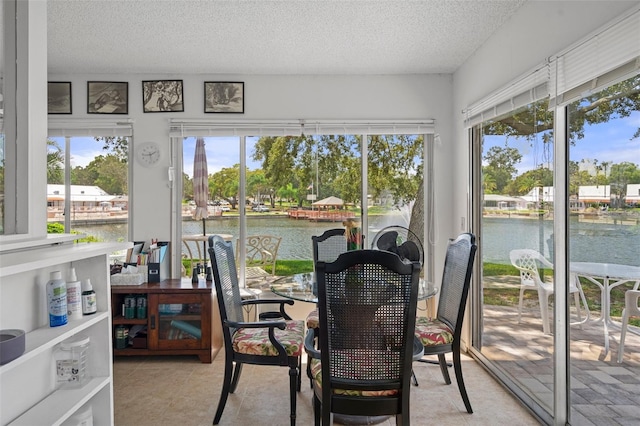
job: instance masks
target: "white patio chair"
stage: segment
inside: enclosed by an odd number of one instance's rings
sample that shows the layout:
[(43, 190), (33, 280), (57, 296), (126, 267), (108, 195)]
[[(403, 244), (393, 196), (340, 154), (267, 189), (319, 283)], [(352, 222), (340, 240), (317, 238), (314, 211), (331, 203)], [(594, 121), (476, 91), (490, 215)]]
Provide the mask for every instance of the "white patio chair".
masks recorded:
[(627, 290), (625, 293), (625, 307), (622, 313), (622, 321), (620, 341), (619, 345), (617, 362), (621, 363), (623, 359), (624, 345), (629, 319), (632, 316), (640, 316), (640, 290)]
[[(553, 269), (553, 264), (546, 259), (538, 251), (530, 249), (518, 249), (510, 251), (510, 258), (512, 265), (520, 271), (521, 284), (519, 297), (518, 322), (521, 322), (522, 309), (523, 305), (523, 296), (525, 290), (537, 290), (538, 294), (544, 333), (550, 334), (549, 310), (548, 307), (549, 298), (554, 292), (554, 286), (553, 282), (545, 282), (540, 278), (539, 267)], [(578, 321), (570, 323), (572, 325), (581, 324), (585, 322), (589, 319), (590, 315), (586, 299), (578, 278), (576, 274), (570, 273), (569, 293), (574, 295)], [(586, 313), (584, 320), (582, 317), (580, 305), (581, 300)]]

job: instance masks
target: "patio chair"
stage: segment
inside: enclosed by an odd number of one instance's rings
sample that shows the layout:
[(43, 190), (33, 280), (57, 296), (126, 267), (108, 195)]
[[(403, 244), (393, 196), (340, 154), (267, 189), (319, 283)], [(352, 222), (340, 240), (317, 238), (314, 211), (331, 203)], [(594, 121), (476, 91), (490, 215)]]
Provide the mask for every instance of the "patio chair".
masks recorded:
[(466, 303), (470, 285), (473, 264), (476, 251), (475, 236), (469, 233), (460, 234), (455, 240), (449, 242), (446, 253), (442, 280), (436, 317), (432, 320), (425, 317), (417, 317), (415, 333), (420, 340), (424, 347), (424, 355), (437, 355), (442, 374), (447, 385), (451, 384), (447, 363), (445, 357), (446, 353), (452, 353), (454, 370), (459, 390), (468, 413), (473, 413), (463, 380), (460, 351), (462, 325)]
[[(539, 266), (544, 268), (553, 269), (553, 264), (546, 259), (540, 252), (530, 249), (515, 249), (510, 252), (510, 260), (513, 266), (519, 270), (521, 282), (519, 298), (518, 321), (520, 324), (522, 314), (524, 291), (529, 290), (537, 290), (543, 326), (543, 332), (550, 335), (549, 307), (548, 309), (549, 298), (554, 292), (554, 286), (553, 282), (546, 282), (541, 279), (539, 271)], [(590, 313), (585, 296), (580, 283), (578, 277), (575, 273), (570, 273), (569, 293), (573, 294), (578, 321), (570, 323), (572, 325), (582, 324), (590, 318)], [(583, 304), (586, 315), (582, 320), (580, 301)]]
[[(245, 281), (264, 280), (275, 275), (275, 270), (278, 251), (282, 238), (277, 236), (269, 235), (251, 235), (246, 237), (245, 244), (246, 254)], [(236, 246), (238, 251), (240, 246), (238, 240)]]
[(405, 263), (396, 254), (377, 250), (356, 250), (341, 254), (335, 262), (327, 263), (320, 261), (316, 265), (319, 304), (319, 351), (315, 346), (315, 336), (313, 330), (308, 330), (304, 348), (309, 356), (313, 376), (314, 410), (315, 425), (332, 425), (332, 414), (355, 416), (376, 416), (395, 415), (397, 424), (408, 425), (410, 420), (409, 407), (414, 336), (420, 265), (416, 263)]
[(623, 359), (624, 345), (630, 316), (640, 316), (640, 290), (627, 290), (625, 293), (625, 307), (622, 313), (622, 320), (621, 331), (617, 362), (621, 364)]
[[(292, 305), (294, 301), (283, 299), (261, 299), (241, 300), (232, 244), (217, 236), (210, 236), (209, 241), (209, 253), (211, 260), (216, 293), (221, 318), (225, 352), (225, 366), (223, 386), (213, 424), (219, 424), (229, 393), (234, 393), (239, 381), (243, 364), (289, 366), (290, 394), (290, 423), (295, 426), (296, 412), (296, 392), (300, 390), (300, 380), (301, 358), (304, 335), (304, 321), (292, 321), (284, 308), (285, 304)], [(281, 317), (285, 320), (250, 322), (244, 322), (243, 306), (263, 304), (279, 304)]]

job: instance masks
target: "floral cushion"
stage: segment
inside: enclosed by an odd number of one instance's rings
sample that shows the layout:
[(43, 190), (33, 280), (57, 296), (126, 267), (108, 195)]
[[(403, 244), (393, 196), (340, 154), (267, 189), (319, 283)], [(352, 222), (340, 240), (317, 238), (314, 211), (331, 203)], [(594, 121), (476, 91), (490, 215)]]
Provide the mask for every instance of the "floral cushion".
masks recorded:
[(319, 312), (317, 308), (314, 309), (314, 310), (309, 313), (306, 319), (306, 325), (308, 329), (315, 329), (319, 328)]
[[(364, 390), (342, 389), (333, 389), (333, 394), (339, 395), (360, 396), (364, 397), (387, 396), (397, 395), (400, 391), (397, 389), (375, 390)], [(320, 359), (310, 359), (311, 375), (314, 381), (314, 386), (317, 386), (320, 391), (322, 387), (322, 368)], [(372, 364), (368, 363), (363, 363), (367, 372), (363, 372), (363, 378), (371, 373)], [(383, 368), (384, 368), (384, 361), (380, 364), (376, 364)]]
[(437, 320), (431, 320), (425, 317), (416, 317), (416, 328), (415, 333), (425, 347), (446, 344), (451, 344), (453, 341), (453, 331), (446, 325)]
[[(254, 355), (277, 356), (277, 350), (269, 340), (267, 328), (241, 328), (236, 331), (232, 338), (233, 350), (238, 353)], [(283, 346), (289, 356), (300, 356), (302, 351), (304, 335), (304, 322), (300, 320), (285, 321), (287, 324), (285, 330), (275, 329), (275, 337)]]

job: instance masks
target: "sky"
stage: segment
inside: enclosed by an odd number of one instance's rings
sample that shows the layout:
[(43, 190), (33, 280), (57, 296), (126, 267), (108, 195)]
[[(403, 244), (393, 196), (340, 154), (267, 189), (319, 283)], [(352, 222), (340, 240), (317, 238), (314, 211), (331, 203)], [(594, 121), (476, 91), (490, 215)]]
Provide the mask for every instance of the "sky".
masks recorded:
[[(636, 163), (640, 168), (640, 138), (631, 139), (633, 135), (640, 127), (640, 111), (635, 111), (628, 117), (612, 120), (608, 122), (594, 125), (587, 125), (584, 130), (584, 138), (576, 141), (575, 145), (571, 146), (569, 152), (570, 160), (578, 162), (582, 160), (597, 160), (599, 164), (606, 162), (614, 163), (629, 162)], [(516, 165), (519, 174), (529, 170), (535, 169), (537, 157), (537, 165), (543, 164), (542, 147), (542, 142), (535, 143), (531, 147), (531, 143), (523, 138), (510, 138), (508, 142), (509, 147), (517, 148), (523, 156), (522, 161)], [(485, 152), (493, 146), (504, 147), (505, 137), (485, 137)]]
[[(631, 162), (640, 165), (640, 138), (631, 140), (632, 135), (640, 126), (640, 112), (636, 111), (629, 117), (612, 120), (606, 123), (585, 127), (585, 137), (570, 148), (570, 160), (579, 162), (584, 159), (597, 160), (599, 164), (604, 161), (612, 163)], [(209, 175), (215, 173), (226, 167), (230, 167), (239, 162), (239, 137), (210, 137), (205, 139), (205, 149), (207, 154)], [(96, 156), (102, 154), (102, 144), (91, 138), (72, 138), (71, 146), (72, 160), (72, 166), (86, 166)], [(542, 164), (542, 142), (532, 145), (524, 139), (510, 138), (508, 142), (510, 147), (517, 148), (523, 156), (521, 163), (515, 165), (520, 174), (535, 167), (537, 157), (537, 164)], [(192, 177), (193, 171), (193, 156), (195, 149), (195, 137), (185, 138), (183, 146), (184, 172)], [(250, 160), (257, 137), (247, 137), (247, 165), (251, 171), (260, 168), (260, 163)], [(504, 146), (505, 139), (501, 137), (486, 137), (484, 151), (495, 145)], [(64, 148), (64, 138), (51, 138), (58, 142)]]

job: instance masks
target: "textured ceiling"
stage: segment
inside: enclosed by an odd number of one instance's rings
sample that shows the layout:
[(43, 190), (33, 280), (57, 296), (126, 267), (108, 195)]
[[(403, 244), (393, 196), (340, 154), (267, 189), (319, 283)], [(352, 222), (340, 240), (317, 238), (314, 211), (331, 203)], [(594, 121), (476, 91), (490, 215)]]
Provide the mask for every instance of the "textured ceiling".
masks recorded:
[(48, 0), (48, 70), (50, 74), (81, 73), (165, 73), (248, 74), (413, 74), (453, 72), (527, 0), (475, 0), (369, 1), (365, 0), (337, 1), (316, 0), (258, 1), (127, 0)]

